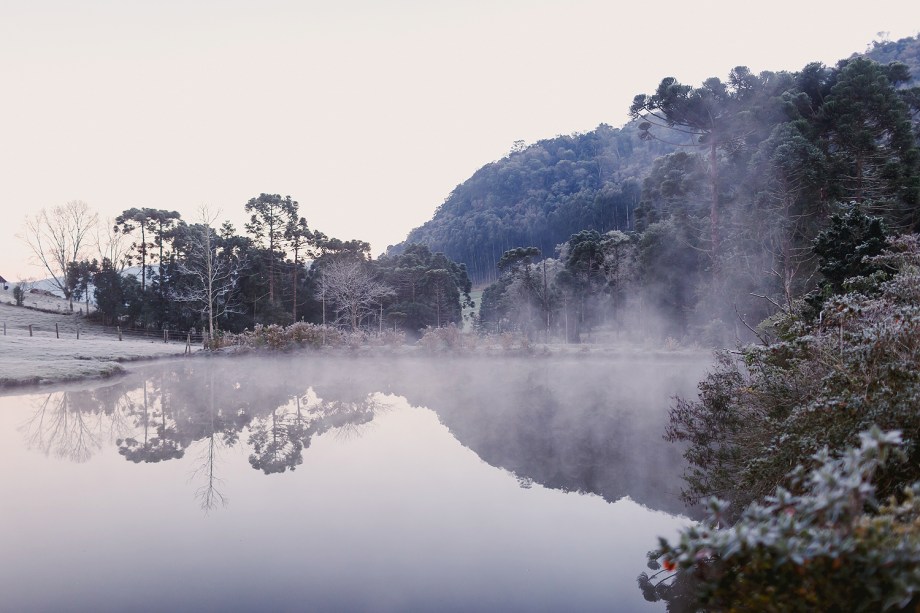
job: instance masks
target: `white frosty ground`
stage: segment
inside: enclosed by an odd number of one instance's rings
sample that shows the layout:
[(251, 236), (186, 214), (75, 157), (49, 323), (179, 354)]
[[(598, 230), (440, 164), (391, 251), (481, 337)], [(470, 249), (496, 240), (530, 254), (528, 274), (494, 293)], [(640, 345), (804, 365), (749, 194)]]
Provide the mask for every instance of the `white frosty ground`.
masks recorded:
[[(5, 324), (6, 336), (0, 336), (0, 388), (16, 385), (67, 381), (91, 377), (109, 376), (125, 370), (119, 362), (180, 355), (185, 352), (185, 344), (180, 342), (164, 343), (161, 338), (141, 339), (126, 337), (120, 342), (115, 335), (103, 333), (102, 328), (88, 323), (82, 317), (65, 313), (48, 313), (10, 305), (0, 302), (0, 335)], [(29, 336), (28, 325), (33, 326), (33, 336)], [(80, 329), (80, 339), (75, 338), (78, 325)], [(56, 336), (55, 323), (61, 337)]]

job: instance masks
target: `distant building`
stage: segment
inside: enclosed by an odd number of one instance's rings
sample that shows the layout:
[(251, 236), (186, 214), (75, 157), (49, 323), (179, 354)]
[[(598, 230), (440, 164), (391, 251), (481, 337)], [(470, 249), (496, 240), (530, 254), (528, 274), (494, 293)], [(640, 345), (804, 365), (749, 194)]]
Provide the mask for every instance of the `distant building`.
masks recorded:
[(0, 276), (0, 286), (3, 290), (7, 290), (9, 289), (9, 285), (7, 280), (2, 276)]

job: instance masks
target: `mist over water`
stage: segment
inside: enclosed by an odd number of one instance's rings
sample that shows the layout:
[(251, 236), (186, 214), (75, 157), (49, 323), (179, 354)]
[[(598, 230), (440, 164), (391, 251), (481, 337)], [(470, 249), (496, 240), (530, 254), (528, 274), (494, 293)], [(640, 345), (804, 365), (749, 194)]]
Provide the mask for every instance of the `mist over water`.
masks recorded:
[(0, 447), (9, 470), (0, 478), (3, 537), (0, 560), (6, 570), (0, 588), (9, 609), (144, 610), (219, 608), (223, 610), (656, 610), (642, 599), (634, 581), (657, 534), (669, 535), (689, 520), (680, 500), (681, 451), (661, 440), (671, 396), (691, 394), (708, 364), (708, 355), (671, 358), (584, 356), (541, 358), (320, 358), (312, 356), (189, 360), (148, 365), (117, 381), (0, 397)]

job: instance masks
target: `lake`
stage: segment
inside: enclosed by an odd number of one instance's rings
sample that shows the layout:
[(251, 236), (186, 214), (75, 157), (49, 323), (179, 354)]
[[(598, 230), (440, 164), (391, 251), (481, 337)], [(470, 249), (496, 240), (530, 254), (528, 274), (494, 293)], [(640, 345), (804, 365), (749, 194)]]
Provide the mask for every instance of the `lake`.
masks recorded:
[(691, 395), (708, 365), (708, 356), (467, 358), (405, 357), (390, 360), (302, 355), (273, 358), (209, 358), (151, 363), (117, 379), (50, 388), (26, 388), (0, 397), (0, 569), (0, 611), (661, 611), (664, 606), (644, 601), (634, 579), (645, 567), (645, 552), (692, 520), (678, 498), (682, 468), (681, 451), (661, 440), (672, 395)]

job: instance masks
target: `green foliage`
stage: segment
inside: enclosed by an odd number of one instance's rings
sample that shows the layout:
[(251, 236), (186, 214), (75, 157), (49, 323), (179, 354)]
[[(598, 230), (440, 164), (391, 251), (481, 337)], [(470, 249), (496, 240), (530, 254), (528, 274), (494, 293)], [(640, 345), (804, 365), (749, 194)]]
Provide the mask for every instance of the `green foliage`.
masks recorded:
[(89, 286), (93, 281), (93, 277), (99, 270), (99, 262), (95, 259), (91, 261), (85, 259), (75, 262), (69, 262), (67, 268), (66, 283), (71, 289), (71, 294), (74, 300), (80, 301), (85, 298), (87, 305), (87, 313), (89, 309)]
[(415, 336), (423, 329), (430, 326), (437, 327), (453, 324), (462, 324), (462, 308), (473, 306), (470, 294), (472, 285), (465, 266), (452, 261), (442, 253), (432, 253), (428, 247), (423, 245), (410, 245), (400, 254), (381, 256), (374, 264), (375, 276), (395, 291), (384, 308), (384, 317), (395, 326), (400, 327), (409, 334)]
[(541, 253), (539, 249), (535, 247), (529, 247), (527, 248), (519, 247), (504, 252), (497, 264), (498, 270), (509, 270), (513, 271), (522, 266), (528, 266), (532, 264), (534, 258), (538, 257)]
[(851, 204), (843, 214), (834, 214), (831, 218), (829, 227), (819, 233), (814, 242), (813, 251), (820, 259), (818, 269), (823, 275), (819, 290), (806, 297), (808, 304), (817, 311), (829, 296), (844, 294), (845, 284), (848, 279), (859, 277), (869, 277), (885, 271), (874, 262), (873, 257), (878, 255), (888, 246), (887, 233), (881, 219), (877, 217), (869, 217), (855, 204)]
[(831, 87), (819, 114), (820, 141), (827, 152), (833, 192), (838, 200), (875, 203), (875, 209), (886, 214), (895, 226), (908, 229), (916, 228), (920, 218), (916, 214), (920, 185), (920, 153), (912, 130), (908, 106), (895, 87), (906, 80), (910, 77), (904, 64), (881, 65), (866, 58), (854, 58), (840, 63), (835, 84)]
[(876, 481), (883, 468), (891, 468), (891, 455), (898, 456), (902, 443), (899, 431), (884, 433), (877, 428), (860, 434), (858, 446), (836, 456), (824, 448), (810, 459), (815, 468), (807, 472), (800, 464), (788, 474), (787, 487), (778, 487), (761, 502), (751, 503), (732, 527), (725, 526), (727, 504), (715, 498), (708, 502), (709, 519), (701, 525), (684, 529), (675, 544), (661, 538), (659, 549), (649, 553), (649, 567), (677, 573), (661, 579), (642, 573), (637, 581), (648, 600), (669, 599), (679, 596), (663, 588), (679, 577), (691, 585), (694, 610), (721, 611), (881, 611), (916, 606), (920, 585), (920, 482), (913, 483), (882, 504), (876, 494)]
[(113, 323), (127, 322), (132, 325), (139, 320), (144, 304), (144, 293), (140, 281), (134, 276), (121, 274), (106, 257), (102, 263), (99, 271), (93, 276), (94, 290), (94, 296), (98, 311), (104, 323), (115, 324)]

